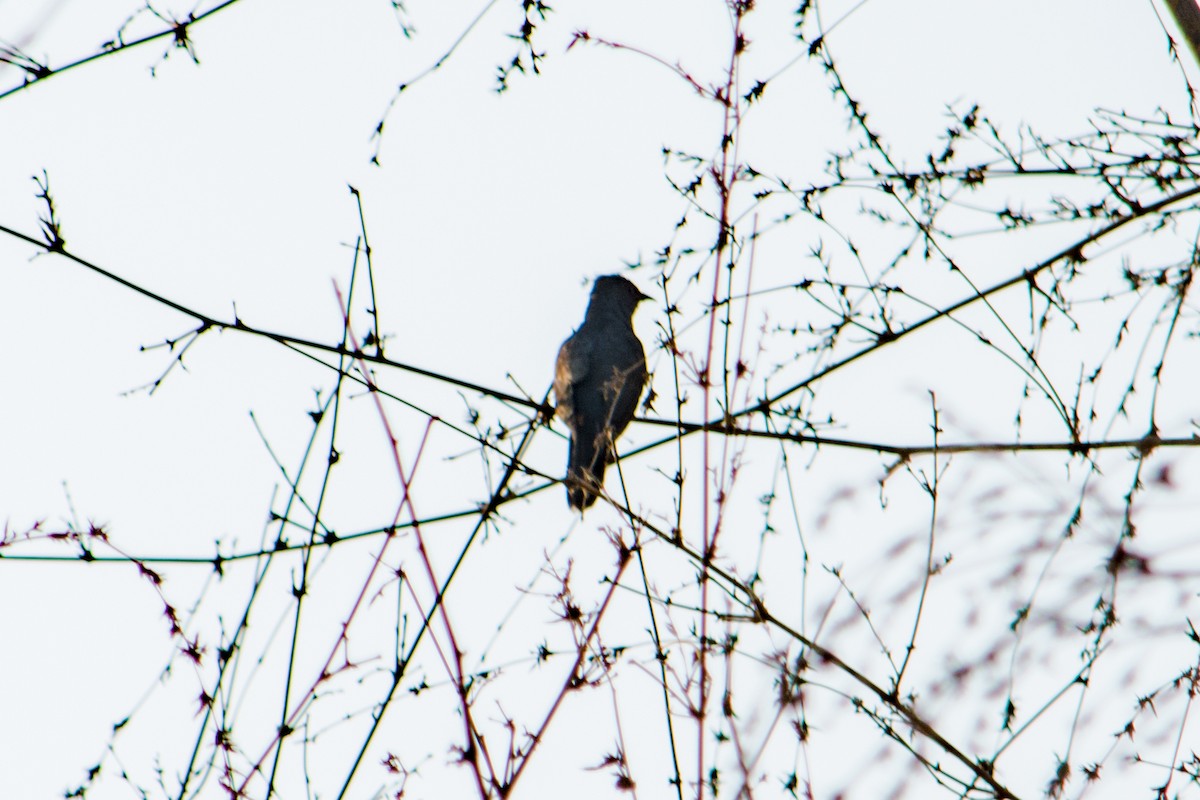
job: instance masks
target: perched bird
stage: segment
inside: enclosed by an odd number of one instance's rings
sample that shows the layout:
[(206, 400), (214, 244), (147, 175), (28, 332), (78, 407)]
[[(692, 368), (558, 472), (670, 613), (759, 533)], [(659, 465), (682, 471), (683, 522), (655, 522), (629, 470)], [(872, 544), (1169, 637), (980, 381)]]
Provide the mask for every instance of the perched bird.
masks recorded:
[(557, 358), (554, 382), (556, 413), (571, 431), (566, 484), (569, 505), (582, 511), (594, 503), (603, 484), (606, 465), (616, 459), (612, 444), (632, 420), (647, 378), (644, 348), (633, 330), (632, 317), (638, 303), (649, 298), (623, 277), (607, 274), (595, 280), (583, 323), (562, 345)]

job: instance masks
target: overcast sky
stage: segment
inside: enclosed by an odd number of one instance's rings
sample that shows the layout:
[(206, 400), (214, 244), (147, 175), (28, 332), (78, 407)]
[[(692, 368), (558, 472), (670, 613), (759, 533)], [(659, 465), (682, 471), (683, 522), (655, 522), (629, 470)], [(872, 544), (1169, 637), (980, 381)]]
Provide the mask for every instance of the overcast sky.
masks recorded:
[[(697, 215), (680, 234), (673, 227), (690, 205), (665, 179), (686, 174), (663, 148), (713, 157), (720, 142), (721, 110), (680, 80), (675, 65), (704, 87), (722, 82), (728, 59), (729, 13), (717, 0), (559, 2), (535, 34), (542, 74), (515, 74), (498, 94), (496, 71), (521, 51), (519, 4), (407, 2), (399, 13), (383, 0), (325, 4), (244, 0), (188, 29), (190, 50), (159, 40), (67, 71), (0, 100), (0, 224), (35, 237), (44, 207), (33, 178), (47, 175), (68, 250), (130, 282), (214, 318), (336, 345), (360, 227), (356, 187), (372, 249), (376, 317), (392, 359), (515, 395), (544, 396), (558, 346), (582, 318), (590, 279), (643, 261), (629, 276), (654, 295), (654, 254), (670, 241), (702, 249), (714, 240)], [(334, 372), (280, 345), (233, 331), (205, 333), (152, 394), (146, 390), (174, 361), (162, 344), (196, 327), (188, 316), (10, 236), (0, 235), (0, 507), (9, 533), (103, 526), (124, 554), (208, 558), (274, 541), (267, 514), (282, 510), (287, 471), (298, 468), (313, 428), (310, 413), (333, 391)], [(59, 796), (103, 758), (100, 798), (133, 796), (120, 771), (156, 796), (172, 796), (197, 734), (197, 689), (211, 680), (213, 651), (247, 605), (254, 565), (234, 566), (222, 582), (205, 565), (164, 565), (161, 595), (129, 565), (0, 560), (0, 787), (11, 797)], [(978, 103), (1011, 134), (1028, 122), (1051, 138), (1087, 133), (1097, 109), (1187, 117), (1187, 98), (1153, 2), (821, 2), (830, 52), (901, 163), (921, 156), (958, 112)], [(599, 530), (621, 520), (607, 508), (576, 521), (555, 486), (523, 502), (465, 568), (453, 601), (472, 668), (526, 659), (552, 622), (551, 603), (524, 601), (523, 587), (553, 594), (539, 567), (565, 536), (588, 600), (599, 596), (613, 556)], [(945, 402), (948, 436), (1010, 440), (1022, 383), (990, 384), (1005, 368), (939, 331), (927, 344), (830, 381), (817, 410), (838, 415), (837, 435), (899, 444), (928, 441), (931, 389)], [(908, 592), (906, 580), (890, 582), (881, 548), (920, 529), (929, 511), (911, 484), (882, 501), (885, 457), (831, 454), (813, 471), (813, 453), (796, 450), (786, 479), (775, 447), (750, 457), (737, 522), (750, 530), (748, 564), (763, 522), (756, 502), (773, 480), (799, 479), (799, 529), (822, 534), (813, 564), (851, 564), (870, 551), (857, 578), (886, 598)], [(743, 88), (770, 77), (764, 99), (747, 114), (738, 156), (797, 187), (821, 181), (829, 151), (846, 147), (847, 115), (793, 33), (794, 2), (761, 2), (749, 19)], [(164, 21), (129, 0), (0, 0), (0, 41), (54, 68), (96, 52), (133, 13), (124, 40), (163, 29)], [(345, 460), (325, 504), (328, 524), (343, 533), (380, 528), (394, 517), (401, 489), (371, 396), (348, 388), (338, 451)], [(429, 416), (395, 404), (387, 406), (402, 460), (421, 469), (420, 516), (460, 511), (486, 501), (503, 464), (481, 462), (475, 442), (434, 425), (422, 452)], [(244, 756), (253, 764), (276, 728), (297, 560), (277, 565), (251, 628), (257, 638), (239, 677)], [(431, 701), (379, 739), (347, 796), (366, 798), (398, 786), (379, 766), (383, 748), (426, 754), (417, 798), (470, 791), (448, 749), (457, 734), (454, 706)], [(385, 667), (367, 667), (363, 683), (336, 687), (310, 724), (332, 726), (307, 783), (292, 749), (282, 797), (337, 796)], [(612, 738), (578, 724), (617, 702), (591, 696), (567, 711), (569, 731), (539, 756), (525, 796), (558, 797), (566, 780), (599, 797), (613, 779), (597, 766)], [(1061, 527), (1083, 480), (1054, 459), (961, 466), (963, 475), (1006, 474), (1034, 526)], [(381, 386), (459, 427), (517, 425), (528, 413), (404, 371), (384, 371)], [(378, 536), (316, 565), (325, 578), (308, 617), (319, 664), (383, 542)], [(814, 235), (784, 227), (754, 256), (755, 286), (787, 285), (804, 275)], [(1054, 229), (1015, 251), (968, 239), (962, 245), (986, 285), (1055, 249)], [(659, 345), (666, 320), (660, 301), (635, 318), (661, 398), (674, 395), (670, 360)], [(784, 571), (773, 594), (809, 625), (822, 625), (818, 606), (855, 618), (838, 586), (805, 598)], [(190, 678), (162, 618), (169, 601), (211, 649)], [(652, 681), (625, 690), (627, 736), (662, 743), (661, 713), (639, 726), (635, 708), (663, 702)], [(937, 606), (952, 637), (972, 629), (983, 578)], [(1159, 410), (1165, 436), (1189, 436), (1193, 412), (1182, 374)], [(505, 713), (541, 713), (537, 678), (526, 663), (505, 693)], [(647, 455), (637, 481), (669, 511), (671, 452)], [(566, 440), (543, 432), (525, 457), (546, 475), (561, 475)], [(1064, 737), (1032, 739), (1029, 786), (1043, 787)], [(790, 321), (787, 300), (766, 298), (739, 323), (749, 332)], [(846, 785), (865, 798), (871, 783), (832, 758), (818, 796)], [(1096, 436), (1143, 433), (1102, 395)], [(386, 651), (395, 620), (373, 604), (359, 635)], [(445, 571), (471, 529), (471, 520), (434, 530)], [(633, 600), (612, 641), (645, 645), (646, 623)], [(1067, 388), (1077, 379), (1077, 353), (1103, 340), (1049, 350)], [(704, 289), (690, 288), (680, 322), (702, 339)], [(72, 545), (43, 541), (6, 546), (4, 555), (75, 555)], [(965, 585), (986, 571), (994, 552), (960, 550)], [(1063, 437), (1037, 398), (1024, 405), (1032, 431)], [(642, 766), (644, 797), (665, 796), (662, 760)], [(656, 55), (567, 44), (578, 30)], [(353, 324), (360, 340), (371, 324), (360, 271)], [(691, 566), (675, 562), (658, 574), (663, 590), (689, 580)], [(1195, 499), (1162, 495), (1178, 532)], [(745, 398), (755, 398), (784, 349), (771, 351)], [(18, 67), (0, 63), (0, 93), (24, 82)], [(208, 10), (213, 4), (154, 6), (164, 18)], [(664, 431), (634, 424), (630, 444), (656, 441)], [(878, 648), (866, 633), (854, 646), (868, 663)], [(1159, 655), (1175, 670), (1180, 641), (1168, 641)], [(1125, 453), (1111, 463), (1117, 484), (1130, 473)], [(928, 289), (939, 301), (962, 295), (940, 283)], [(829, 722), (829, 748), (852, 724)], [(973, 518), (966, 478), (958, 515)], [(136, 724), (114, 739), (111, 726), (130, 715)], [(857, 242), (868, 261), (887, 244)], [(1161, 234), (1186, 246), (1195, 229)], [(1120, 518), (1119, 494), (1098, 507)], [(992, 608), (1000, 629), (1013, 607)], [(214, 777), (201, 795), (222, 795)], [(1176, 476), (1195, 473), (1180, 456)], [(156, 759), (167, 775), (154, 789)], [(714, 413), (692, 404), (696, 422)]]

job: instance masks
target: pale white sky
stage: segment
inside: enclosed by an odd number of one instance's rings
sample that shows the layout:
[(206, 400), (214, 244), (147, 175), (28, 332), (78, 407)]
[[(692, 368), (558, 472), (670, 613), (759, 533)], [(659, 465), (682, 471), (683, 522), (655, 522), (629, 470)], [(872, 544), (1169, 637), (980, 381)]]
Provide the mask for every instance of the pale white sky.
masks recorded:
[[(350, 184), (360, 191), (371, 244), (379, 318), (390, 358), (511, 393), (543, 396), (558, 345), (582, 317), (589, 279), (640, 259), (650, 265), (688, 205), (664, 179), (664, 146), (710, 158), (718, 151), (721, 115), (665, 66), (678, 64), (703, 86), (721, 81), (728, 55), (729, 15), (718, 1), (558, 2), (534, 41), (548, 54), (539, 76), (513, 76), (508, 92), (494, 93), (496, 68), (518, 53), (519, 3), (489, 7), (444, 67), (415, 83), (388, 113), (377, 168), (371, 134), (397, 88), (433, 64), (487, 5), (407, 1), (408, 39), (385, 0), (314, 4), (245, 0), (190, 29), (197, 59), (160, 41), (74, 69), (0, 101), (0, 224), (35, 236), (42, 211), (31, 176), (47, 171), (69, 251), (136, 284), (219, 319), (334, 344), (342, 332), (335, 283), (346, 292), (360, 223)], [(143, 389), (172, 363), (166, 349), (141, 350), (190, 331), (193, 321), (62, 259), (0, 234), (0, 508), (9, 534), (100, 524), (127, 555), (212, 557), (273, 542), (287, 489), (267, 447), (293, 475), (313, 430), (309, 413), (333, 389), (334, 372), (274, 343), (229, 331), (204, 335), (152, 396)], [(163, 564), (162, 595), (209, 650), (198, 672), (174, 655), (159, 593), (127, 565), (0, 560), (0, 792), (6, 797), (58, 797), (103, 764), (91, 797), (173, 797), (199, 731), (196, 696), (215, 674), (215, 650), (251, 598), (254, 564), (231, 565), (220, 582), (206, 566)], [(1002, 4), (838, 0), (818, 6), (829, 33), (827, 45), (900, 163), (911, 165), (946, 127), (945, 106), (979, 104), (1009, 135), (1028, 122), (1049, 138), (1087, 133), (1096, 108), (1185, 117), (1187, 99), (1151, 2), (1018, 1)], [(1134, 465), (1123, 451), (1104, 456), (1105, 482), (1056, 456), (957, 458), (940, 510), (938, 554), (955, 554), (942, 594), (930, 597), (915, 672), (924, 705), (965, 748), (994, 749), (1002, 703), (986, 669), (960, 686), (946, 676), (1001, 641), (994, 660), (1042, 677), (1016, 691), (1028, 716), (1079, 667), (1077, 644), (1013, 647), (1001, 634), (1022, 599), (1037, 595), (1067, 636), (1097, 596)], [(889, 459), (871, 454), (788, 449), (788, 474), (773, 443), (749, 448), (723, 536), (731, 569), (744, 578), (759, 567), (764, 595), (797, 629), (822, 634), (882, 685), (888, 673), (873, 634), (824, 566), (839, 566), (897, 655), (911, 627), (930, 504), (902, 469), (880, 490)], [(447, 602), (469, 668), (500, 670), (478, 707), (502, 753), (502, 714), (531, 727), (544, 713), (567, 663), (536, 671), (529, 657), (539, 644), (568, 649), (542, 555), (565, 570), (587, 609), (602, 597), (614, 558), (602, 531), (621, 522), (609, 508), (575, 521), (556, 486), (506, 508), (504, 524), (471, 549)], [(813, 414), (837, 417), (830, 435), (900, 444), (929, 442), (929, 390), (937, 391), (948, 440), (1013, 440), (1016, 410), (1027, 415), (1024, 438), (1064, 438), (1040, 396), (1021, 403), (1019, 373), (949, 324), (822, 383)], [(603, 643), (632, 649), (614, 684), (571, 695), (519, 789), (524, 797), (611, 796), (612, 772), (597, 767), (621, 730), (642, 797), (668, 796), (661, 689), (651, 668), (644, 600), (618, 592)], [(848, 146), (846, 115), (791, 34), (795, 2), (761, 2), (749, 19), (743, 86), (774, 76), (744, 122), (739, 157), (796, 188), (821, 180), (828, 153)], [(1178, 613), (1133, 623), (1094, 684), (1110, 715), (1084, 704), (1072, 767), (1101, 758), (1134, 699), (1195, 661), (1181, 622), (1195, 604), (1194, 497), (1164, 484), (1147, 488), (1139, 544), (1178, 571), (1153, 597)], [(778, 776), (791, 768), (813, 782), (815, 796), (871, 797), (901, 782), (900, 796), (928, 796), (933, 787), (864, 720), (845, 711), (846, 679), (821, 673), (831, 691), (811, 697), (814, 737), (806, 750), (771, 726), (770, 669), (744, 664), (743, 722), (763, 742), (761, 796), (782, 796)], [(396, 633), (396, 594), (373, 579), (347, 657), (361, 668), (330, 682), (308, 718), (309, 749), (290, 739), (279, 769), (280, 797), (336, 796), (362, 739), (367, 710), (386, 693), (385, 656)], [(436, 652), (427, 646), (402, 694), (423, 676), (438, 689), (397, 701), (346, 796), (364, 799), (399, 788), (379, 763), (391, 751), (421, 773), (407, 787), (411, 797), (465, 796), (473, 789), (450, 751), (462, 728)], [(240, 771), (262, 755), (278, 722), (299, 557), (274, 562), (256, 604), (232, 696)], [(338, 423), (339, 461), (321, 515), (340, 535), (383, 527), (396, 513), (399, 485), (371, 397), (350, 388)], [(0, 40), (54, 67), (96, 51), (137, 8), (127, 0), (0, 1)], [(311, 684), (384, 541), (379, 536), (319, 553), (303, 619), (297, 687)], [(483, 464), (471, 439), (434, 424), (419, 463), (413, 501), (422, 518), (485, 502), (503, 464)], [(1066, 749), (1077, 703), (1056, 704), (1000, 762), (1012, 787), (1037, 797)], [(519, 424), (524, 413), (403, 371), (378, 373), (384, 388), (463, 428), (473, 405), (484, 428)], [(1065, 226), (1013, 241), (969, 236), (954, 243), (973, 280), (989, 286), (1075, 238)], [(828, 229), (784, 225), (759, 241), (752, 280), (759, 289), (812, 277), (817, 240), (846, 256)], [(1064, 390), (1111, 345), (1113, 306), (1080, 309), (1082, 334), (1056, 333), (1043, 361)], [(675, 451), (663, 447), (624, 468), (645, 507), (670, 514)], [(1177, 354), (1157, 414), (1163, 436), (1190, 436), (1195, 383)], [(666, 318), (660, 305), (637, 314), (663, 416), (673, 414), (672, 364), (658, 344)], [(1096, 437), (1144, 434), (1144, 392), (1128, 419), (1116, 414), (1120, 378), (1097, 389)], [(895, 278), (938, 302), (963, 296), (964, 284), (914, 259)], [(797, 323), (793, 292), (756, 300), (743, 324), (754, 351), (761, 327)], [(472, 518), (425, 527), (438, 572), (445, 576), (472, 529)], [(773, 364), (784, 363), (776, 390), (819, 363), (766, 336), (752, 396)], [(703, 347), (711, 264), (680, 301), (688, 346)], [(417, 457), (428, 417), (386, 405), (407, 469)], [(650, 577), (659, 593), (689, 586), (695, 567), (658, 546)], [(760, 554), (761, 496), (792, 480), (799, 510), (780, 498), (770, 521), (787, 534)], [(1185, 220), (1136, 252), (1148, 263), (1177, 256), (1197, 235)], [(524, 456), (537, 470), (560, 475), (567, 442), (543, 430)], [(1090, 503), (1084, 531), (1070, 558), (1047, 560), (1079, 497)], [(899, 241), (866, 225), (855, 244), (874, 273)], [(1117, 757), (1096, 793), (1158, 785)], [(385, 554), (430, 598), (409, 537)], [(566, 43), (577, 29), (657, 54), (666, 65), (627, 51)], [(698, 439), (686, 444), (692, 491), (684, 519), (700, 525)], [(1043, 207), (1058, 184), (1012, 184), (1014, 203)], [(788, 646), (777, 634), (746, 626), (746, 649), (761, 656)], [(843, 224), (879, 199), (869, 192), (828, 202)], [(712, 227), (693, 215), (675, 247), (711, 245)], [(2, 555), (73, 554), (69, 544), (15, 542)], [(1173, 451), (1174, 485), (1188, 487), (1196, 459)], [(694, 762), (698, 734), (680, 711), (683, 760)], [(1018, 294), (996, 301), (1004, 318), (1021, 320), (1025, 301)], [(321, 455), (306, 468), (305, 499), (318, 499)], [(202, 798), (223, 796), (216, 773), (192, 779)], [(655, 442), (667, 430), (633, 425), (627, 444)], [(1170, 763), (1170, 724), (1145, 756)], [(162, 28), (143, 10), (125, 38)], [(17, 68), (0, 64), (0, 92), (23, 80)], [(800, 581), (799, 530), (810, 553), (809, 583)], [(370, 327), (360, 283), (354, 329)], [(1111, 370), (1146, 369), (1122, 350)], [(664, 639), (693, 636), (686, 615)], [(706, 418), (693, 385), (687, 418)], [(650, 266), (630, 275), (653, 294)], [(1097, 271), (1121, 263), (1120, 239)], [(796, 204), (764, 206), (763, 224)], [(884, 751), (887, 769), (863, 772)], [(1186, 725), (1183, 751), (1200, 748)]]

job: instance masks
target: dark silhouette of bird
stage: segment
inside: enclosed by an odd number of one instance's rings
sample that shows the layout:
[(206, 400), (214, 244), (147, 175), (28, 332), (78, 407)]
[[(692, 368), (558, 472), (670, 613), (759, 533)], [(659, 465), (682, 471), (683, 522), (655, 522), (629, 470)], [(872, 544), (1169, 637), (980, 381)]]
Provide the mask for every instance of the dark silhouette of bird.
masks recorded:
[(556, 413), (571, 431), (566, 484), (569, 506), (582, 511), (593, 504), (602, 488), (607, 464), (615, 460), (613, 444), (632, 419), (647, 379), (644, 349), (632, 326), (632, 316), (639, 302), (650, 299), (623, 277), (607, 274), (595, 280), (583, 323), (562, 345), (557, 358), (554, 382)]

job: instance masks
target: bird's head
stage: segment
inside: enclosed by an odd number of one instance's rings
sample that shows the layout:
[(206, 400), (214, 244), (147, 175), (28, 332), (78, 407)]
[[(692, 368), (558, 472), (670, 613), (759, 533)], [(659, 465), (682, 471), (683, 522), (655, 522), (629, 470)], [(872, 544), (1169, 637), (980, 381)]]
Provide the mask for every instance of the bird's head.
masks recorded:
[(625, 278), (618, 275), (605, 275), (599, 277), (595, 280), (591, 295), (591, 302), (620, 309), (624, 313), (631, 315), (640, 301), (652, 299), (640, 291), (634, 284)]

